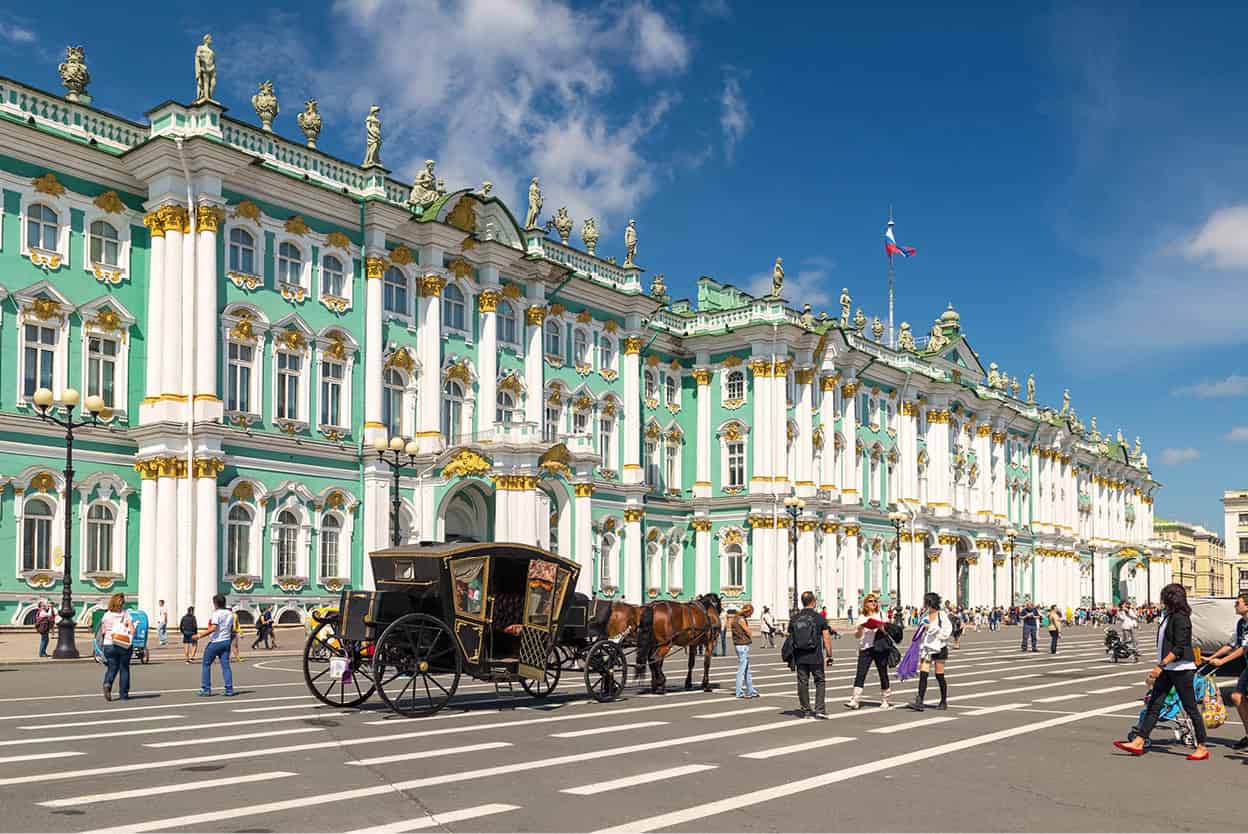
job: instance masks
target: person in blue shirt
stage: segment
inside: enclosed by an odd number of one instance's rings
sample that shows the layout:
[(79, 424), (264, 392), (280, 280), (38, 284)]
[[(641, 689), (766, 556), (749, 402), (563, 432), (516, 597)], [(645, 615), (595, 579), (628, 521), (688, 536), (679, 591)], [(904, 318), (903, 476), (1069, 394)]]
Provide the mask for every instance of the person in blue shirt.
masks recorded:
[[(1241, 592), (1234, 601), (1235, 609), (1240, 618), (1229, 642), (1220, 648), (1208, 658), (1209, 663), (1215, 667), (1220, 667), (1248, 654), (1248, 592)], [(1231, 696), (1234, 705), (1247, 732), (1248, 730), (1248, 664), (1240, 675)], [(1248, 734), (1233, 745), (1236, 750), (1248, 750)]]
[(1022, 642), (1020, 650), (1024, 652), (1028, 650), (1028, 643), (1030, 640), (1030, 651), (1038, 652), (1037, 643), (1038, 627), (1041, 615), (1036, 606), (1028, 600), (1020, 612), (1023, 628)]

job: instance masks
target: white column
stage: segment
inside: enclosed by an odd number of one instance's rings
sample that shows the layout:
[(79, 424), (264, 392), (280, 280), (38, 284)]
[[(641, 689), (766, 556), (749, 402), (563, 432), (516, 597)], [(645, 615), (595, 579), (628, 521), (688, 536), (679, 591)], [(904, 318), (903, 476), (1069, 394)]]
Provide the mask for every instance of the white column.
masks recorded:
[[(843, 413), (842, 422), (845, 445), (842, 455), (842, 475), (839, 483), (842, 503), (856, 504), (861, 502), (860, 490), (862, 481), (859, 472), (860, 456), (857, 450), (857, 394), (860, 384), (855, 380), (851, 379), (842, 386), (842, 407)], [(857, 598), (851, 599), (847, 591), (846, 598), (847, 604), (852, 601), (857, 610)]]
[(769, 361), (756, 356), (747, 364), (751, 372), (753, 389), (751, 393), (752, 423), (750, 442), (753, 470), (749, 485), (749, 491), (753, 494), (767, 494), (771, 492), (773, 471), (770, 465), (771, 423), (770, 417), (771, 407), (768, 381), (772, 372), (772, 366)]
[(545, 307), (538, 303), (526, 308), (525, 315), (526, 351), (525, 360), (525, 377), (527, 390), (527, 397), (525, 401), (525, 420), (539, 427), (543, 426), (544, 412), (544, 355), (542, 342)]
[[(805, 591), (814, 591), (817, 585), (815, 531), (818, 522), (813, 518), (799, 518), (797, 530), (797, 550), (798, 584), (797, 590), (799, 594)], [(791, 578), (783, 585), (787, 588), (792, 582)]]
[[(773, 365), (770, 376), (765, 380), (770, 390), (767, 434), (771, 444), (769, 466), (774, 492), (779, 495), (787, 494), (791, 491), (795, 473), (789, 471), (787, 448), (787, 375), (791, 362), (785, 358), (779, 358)], [(784, 353), (780, 351), (779, 356), (783, 357)], [(788, 586), (791, 580), (783, 586)]]
[[(794, 369), (796, 393), (795, 419), (797, 424), (796, 451), (796, 472), (792, 474), (796, 494), (808, 498), (812, 497), (816, 494), (818, 473), (814, 473), (814, 461), (812, 439), (812, 384), (814, 379), (815, 369), (811, 367)], [(784, 382), (783, 376), (780, 381)]]
[(182, 324), (183, 302), (187, 292), (194, 289), (183, 285), (182, 252), (183, 231), (187, 226), (186, 209), (180, 206), (170, 206), (161, 211), (165, 214), (164, 279), (166, 286), (163, 295), (162, 313), (164, 338), (160, 349), (164, 354), (161, 361), (161, 394), (184, 394), (182, 363)]
[(370, 553), (390, 546), (390, 513), (391, 501), (390, 496), (391, 480), (385, 471), (385, 467), (377, 464), (375, 458), (370, 458), (366, 464), (363, 486), (363, 547), (360, 586), (370, 591), (375, 588), (370, 557)]
[(154, 211), (144, 216), (144, 222), (150, 233), (148, 296), (148, 310), (154, 314), (148, 316), (145, 343), (147, 363), (145, 373), (145, 400), (152, 400), (160, 396), (163, 379), (163, 337), (162, 328), (165, 284), (164, 255), (165, 242), (163, 221), (158, 211)]
[(991, 423), (983, 422), (977, 428), (974, 442), (979, 472), (977, 483), (978, 485), (971, 509), (981, 521), (989, 524), (992, 520), (992, 498), (994, 486), (991, 470)]
[(711, 522), (709, 518), (703, 517), (696, 517), (693, 522), (693, 526), (695, 533), (695, 581), (694, 594), (701, 594), (718, 591), (718, 588), (711, 588), (711, 551), (712, 547)]
[(638, 604), (645, 603), (645, 590), (642, 586), (640, 568), (643, 547), (641, 522), (644, 512), (642, 508), (634, 505), (626, 508), (624, 512), (624, 555), (623, 578), (624, 600)]
[(815, 474), (818, 479), (818, 489), (828, 491), (835, 501), (839, 494), (840, 483), (836, 475), (837, 454), (835, 447), (835, 404), (836, 378), (832, 376), (820, 376), (819, 381), (822, 396), (820, 403), (820, 422), (824, 435), (824, 447), (821, 459), (821, 471)]
[[(173, 599), (166, 597), (172, 611), (189, 604), (195, 597), (195, 532), (192, 528), (191, 516), (193, 497), (193, 482), (187, 470), (185, 458), (178, 458), (178, 476), (174, 481), (177, 490), (178, 518), (176, 545), (172, 555), (176, 557), (177, 591)], [(202, 521), (195, 527), (204, 526)]]
[(863, 565), (860, 556), (860, 526), (855, 523), (848, 523), (842, 526), (845, 534), (841, 547), (842, 562), (844, 569), (842, 580), (844, 588), (844, 596), (847, 606), (852, 605), (857, 613), (860, 609), (860, 595), (862, 590), (863, 572)]
[[(197, 417), (201, 414), (210, 419), (220, 417), (222, 409), (218, 396), (217, 347), (218, 317), (217, 234), (223, 211), (214, 205), (202, 205), (197, 208), (196, 287), (197, 298), (195, 335), (195, 378), (192, 393)], [(217, 514), (213, 507), (213, 518)]]
[(710, 386), (712, 371), (706, 368), (694, 368), (692, 372), (697, 386), (696, 401), (696, 468), (693, 494), (695, 498), (710, 497), (712, 485), (711, 472), (711, 403)]
[(156, 469), (148, 462), (139, 462), (134, 465), (141, 475), (140, 489), (139, 588), (139, 606), (144, 610), (155, 610), (158, 598), (156, 594), (157, 571), (156, 558), (157, 549), (156, 528), (158, 514), (155, 510), (157, 503), (157, 492)]
[[(640, 433), (642, 429), (640, 410), (640, 353), (643, 338), (637, 334), (625, 337), (624, 350), (624, 406), (623, 423), (618, 430), (622, 432), (623, 446), (623, 484), (640, 484), (643, 479), (643, 471), (639, 459)], [(631, 585), (625, 587), (625, 598), (630, 600), (642, 598), (631, 595)], [(636, 567), (626, 567), (624, 576), (629, 577)], [(626, 540), (626, 555), (633, 545)]]
[[(479, 423), (476, 429), (480, 436), (485, 436), (493, 426), (496, 414), (497, 386), (497, 307), (501, 294), (493, 285), (497, 280), (497, 268), (484, 265), (481, 269), (481, 279), (486, 288), (477, 296), (477, 307), (480, 314), (480, 348), (477, 354), (477, 397), (480, 402)], [(543, 391), (529, 389), (529, 399), (537, 398), (540, 403)]]
[(575, 559), (582, 567), (576, 590), (587, 595), (593, 595), (593, 551), (592, 506), (593, 483), (578, 483), (573, 485), (574, 497), (572, 502), (574, 515), (576, 552)]
[(178, 584), (178, 504), (176, 470), (178, 459), (168, 457), (155, 460), (158, 470), (156, 504), (156, 541), (155, 556), (156, 568), (155, 597), (166, 601), (171, 610), (178, 610), (179, 599), (177, 594)]
[(820, 593), (831, 614), (836, 617), (843, 616), (843, 610), (837, 606), (837, 591), (840, 586), (837, 571), (837, 532), (839, 525), (834, 522), (825, 521), (820, 523), (821, 536), (818, 547), (820, 563), (817, 580)]
[[(212, 608), (212, 598), (217, 591), (220, 573), (218, 561), (220, 527), (217, 488), (217, 476), (223, 466), (223, 461), (219, 459), (203, 458), (195, 460), (193, 485), (196, 517), (195, 542), (194, 591), (190, 601), (183, 599), (181, 605), (194, 604), (197, 612), (211, 612)], [(171, 608), (171, 613), (178, 611)]]
[[(379, 255), (384, 252), (384, 236), (379, 231), (370, 235), (376, 239), (369, 241), (364, 267), (365, 273), (365, 303), (364, 376), (364, 442), (367, 447), (378, 437), (384, 436), (387, 430), (382, 421), (382, 376), (384, 360), (384, 345), (382, 339), (383, 278), (387, 262)], [(364, 561), (368, 565), (367, 552)]]
[[(927, 449), (929, 457), (928, 480), (929, 503), (937, 517), (948, 517), (951, 513), (952, 498), (950, 485), (949, 412), (944, 404), (934, 402), (928, 413), (928, 426)], [(942, 564), (945, 557), (942, 552)], [(946, 595), (941, 591), (942, 598)]]
[[(438, 274), (430, 271), (420, 279), (418, 310), (419, 327), (417, 342), (419, 360), (421, 364), (417, 403), (417, 426), (416, 437), (422, 453), (439, 451), (442, 444), (440, 425), (441, 387), (441, 293), (446, 281)], [(442, 251), (438, 246), (422, 247), (421, 260), (422, 264), (442, 264)]]

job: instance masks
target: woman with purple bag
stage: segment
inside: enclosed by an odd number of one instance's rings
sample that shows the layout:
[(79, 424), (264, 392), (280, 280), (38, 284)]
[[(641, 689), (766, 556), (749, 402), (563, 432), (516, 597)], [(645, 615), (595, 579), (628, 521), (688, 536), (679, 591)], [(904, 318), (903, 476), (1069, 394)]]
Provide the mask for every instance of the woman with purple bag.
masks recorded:
[(917, 711), (923, 711), (929, 671), (934, 670), (941, 696), (939, 703), (935, 708), (939, 710), (947, 710), (947, 686), (945, 678), (945, 663), (948, 657), (948, 641), (954, 629), (947, 614), (941, 610), (941, 599), (938, 594), (931, 592), (924, 595), (925, 612), (920, 621), (920, 631), (916, 634), (907, 657), (917, 644), (919, 648), (917, 653), (919, 677), (918, 695), (908, 707)]

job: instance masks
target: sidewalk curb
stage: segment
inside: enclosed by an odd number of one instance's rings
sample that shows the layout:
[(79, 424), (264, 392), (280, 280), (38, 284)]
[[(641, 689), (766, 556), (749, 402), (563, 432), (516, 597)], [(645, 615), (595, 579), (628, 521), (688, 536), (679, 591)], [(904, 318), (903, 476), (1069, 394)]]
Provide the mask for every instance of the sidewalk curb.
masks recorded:
[[(75, 659), (56, 659), (51, 657), (43, 658), (34, 657), (12, 658), (0, 657), (0, 666), (33, 665), (61, 665), (77, 663), (94, 663), (94, 657), (88, 652)], [(256, 658), (302, 657), (302, 651), (280, 650), (267, 651), (262, 654), (252, 653), (246, 653), (244, 663)], [(171, 653), (167, 656), (153, 655), (148, 664), (142, 664), (132, 660), (131, 667), (138, 666), (177, 662), (183, 662), (183, 658), (179, 655)], [(198, 656), (192, 663), (197, 664), (201, 661)]]

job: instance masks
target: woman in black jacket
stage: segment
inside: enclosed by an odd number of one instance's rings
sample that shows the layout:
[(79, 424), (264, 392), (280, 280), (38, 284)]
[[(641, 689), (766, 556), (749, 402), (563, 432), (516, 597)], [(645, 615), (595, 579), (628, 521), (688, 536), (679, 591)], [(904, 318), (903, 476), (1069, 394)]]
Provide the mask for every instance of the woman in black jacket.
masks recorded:
[(1146, 752), (1146, 742), (1158, 719), (1166, 697), (1172, 686), (1176, 689), (1183, 708), (1192, 721), (1197, 741), (1196, 750), (1185, 758), (1189, 760), (1205, 760), (1210, 757), (1206, 745), (1206, 728), (1194, 693), (1195, 656), (1192, 644), (1191, 610), (1188, 604), (1184, 588), (1178, 584), (1170, 584), (1161, 590), (1160, 600), (1165, 609), (1165, 614), (1158, 632), (1158, 663), (1150, 673), (1153, 684), (1146, 716), (1140, 727), (1139, 735), (1130, 742), (1115, 741), (1114, 746), (1133, 755), (1141, 755)]

